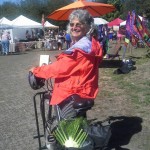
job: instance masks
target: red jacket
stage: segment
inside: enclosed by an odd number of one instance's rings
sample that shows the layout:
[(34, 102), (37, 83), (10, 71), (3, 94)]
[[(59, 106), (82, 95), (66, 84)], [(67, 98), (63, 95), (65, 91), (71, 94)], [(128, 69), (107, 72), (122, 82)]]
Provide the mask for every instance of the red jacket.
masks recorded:
[(73, 94), (77, 94), (81, 96), (83, 98), (91, 98), (91, 99), (95, 98), (98, 92), (98, 68), (99, 64), (102, 59), (102, 48), (99, 43), (99, 42), (94, 39), (94, 38), (92, 40), (91, 51), (90, 53), (86, 53), (80, 49), (76, 48), (73, 52), (74, 53), (70, 54), (63, 53), (58, 56), (57, 61), (49, 65), (39, 67), (35, 68), (33, 72), (35, 76), (44, 78), (46, 79), (51, 78), (55, 78), (54, 88), (51, 101), (50, 104), (53, 105), (58, 104), (68, 97), (69, 96)]

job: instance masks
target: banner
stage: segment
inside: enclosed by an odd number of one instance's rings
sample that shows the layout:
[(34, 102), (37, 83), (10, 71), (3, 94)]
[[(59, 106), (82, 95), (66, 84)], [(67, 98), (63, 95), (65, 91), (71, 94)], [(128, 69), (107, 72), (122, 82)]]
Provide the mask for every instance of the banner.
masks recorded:
[(139, 17), (140, 16), (136, 16), (135, 25), (139, 33), (142, 38), (142, 39), (147, 45), (148, 46), (150, 47), (150, 35), (148, 33), (148, 29), (147, 31), (146, 27), (143, 26), (142, 22)]
[[(141, 39), (141, 37), (136, 28), (134, 24), (135, 24), (135, 17), (136, 19), (135, 13), (133, 10), (131, 14), (131, 12), (128, 12), (128, 14), (126, 24), (126, 38), (130, 40), (130, 41), (133, 46), (137, 46), (136, 45), (139, 39)], [(125, 43), (126, 47), (128, 44), (126, 41)]]
[[(132, 45), (135, 46), (139, 40), (143, 40), (147, 45), (148, 46), (150, 47), (150, 34), (146, 25), (146, 21), (144, 19), (143, 22), (140, 20), (139, 16), (135, 14), (135, 11), (132, 11), (132, 14), (130, 11), (128, 14), (126, 24), (126, 38), (128, 38), (131, 42)], [(126, 44), (127, 46), (127, 43)]]

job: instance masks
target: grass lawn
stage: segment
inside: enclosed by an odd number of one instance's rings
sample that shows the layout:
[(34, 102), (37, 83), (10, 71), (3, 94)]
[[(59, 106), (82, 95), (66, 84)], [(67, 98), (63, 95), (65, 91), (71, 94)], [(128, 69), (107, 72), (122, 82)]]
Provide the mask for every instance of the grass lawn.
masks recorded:
[[(116, 59), (114, 60), (104, 60), (100, 66), (99, 73), (100, 73), (99, 82), (100, 91), (98, 95), (95, 107), (95, 111), (99, 111), (101, 113), (101, 117), (104, 117), (114, 115), (121, 115), (132, 116), (132, 115), (141, 117), (143, 120), (143, 125), (149, 127), (150, 119), (149, 117), (150, 113), (149, 114), (150, 106), (150, 58), (146, 57), (147, 52), (147, 48), (138, 48), (132, 50), (132, 55), (131, 53), (127, 51), (125, 56), (126, 58), (130, 58), (137, 63), (134, 65), (136, 66), (136, 70), (134, 70), (127, 74), (120, 74), (118, 75), (113, 73), (120, 65), (120, 61)], [(122, 55), (123, 51), (122, 49), (119, 54)]]
[[(117, 145), (124, 146), (129, 149), (134, 150), (148, 150), (150, 146), (149, 139), (150, 141), (150, 125), (149, 127), (150, 121), (150, 81), (150, 58), (146, 57), (147, 52), (147, 48), (136, 48), (138, 49), (133, 49), (132, 54), (127, 51), (126, 54), (126, 58), (130, 58), (137, 63), (135, 65), (137, 69), (132, 71), (127, 74), (114, 74), (113, 71), (120, 67), (120, 61), (116, 59), (114, 60), (103, 60), (100, 66), (99, 71), (99, 92), (97, 97), (95, 101), (95, 104), (93, 108), (89, 113), (89, 117), (92, 118), (94, 117), (101, 120), (108, 118), (109, 116), (120, 117), (124, 118), (122, 121), (116, 122), (113, 126), (115, 130), (113, 132), (114, 137), (111, 143), (112, 149)], [(120, 55), (122, 55), (123, 51), (124, 50), (120, 51)]]

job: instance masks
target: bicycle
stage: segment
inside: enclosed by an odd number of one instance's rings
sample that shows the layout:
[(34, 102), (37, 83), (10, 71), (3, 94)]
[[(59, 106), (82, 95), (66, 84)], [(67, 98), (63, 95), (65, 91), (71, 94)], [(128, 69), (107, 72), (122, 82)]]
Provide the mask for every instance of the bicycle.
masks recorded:
[[(54, 105), (56, 106), (49, 105), (53, 90), (53, 88), (52, 79), (47, 80), (35, 77), (32, 73), (33, 72), (29, 72), (29, 83), (32, 89), (36, 90), (39, 89), (43, 88), (45, 90), (41, 92), (37, 92), (33, 97), (34, 108), (35, 114), (37, 132), (37, 136), (34, 136), (35, 140), (37, 137), (39, 145), (39, 150), (45, 149), (52, 150), (70, 150), (72, 149), (77, 150), (77, 148), (70, 148), (62, 146), (60, 144), (53, 135), (53, 130), (57, 129), (58, 125), (62, 119), (62, 116), (61, 111), (59, 105)], [(105, 127), (105, 129), (101, 129), (103, 128), (97, 124), (91, 123), (90, 126), (90, 134), (91, 132), (90, 139), (86, 144), (82, 145), (82, 147), (78, 149), (81, 150), (85, 150), (83, 149), (90, 150), (102, 150), (107, 149), (108, 140), (109, 140), (111, 134), (110, 127), (110, 118), (109, 118), (99, 123), (102, 125), (102, 123), (107, 121), (108, 123)], [(86, 104), (82, 104), (85, 102), (80, 99), (79, 101), (75, 102), (74, 108), (77, 113), (77, 117), (81, 117), (86, 118), (86, 112), (93, 107), (95, 101), (87, 100), (86, 99)], [(40, 126), (39, 121), (37, 106), (37, 101), (39, 100), (40, 102), (40, 110), (42, 121), (43, 134), (41, 134), (41, 130)], [(99, 136), (101, 137), (97, 140), (101, 140), (97, 142), (97, 143), (103, 145), (102, 147), (97, 146), (95, 141), (95, 136)], [(97, 127), (99, 127), (102, 133), (98, 134), (97, 131), (99, 131)], [(43, 138), (44, 142), (44, 144), (42, 144), (42, 142), (41, 138)]]

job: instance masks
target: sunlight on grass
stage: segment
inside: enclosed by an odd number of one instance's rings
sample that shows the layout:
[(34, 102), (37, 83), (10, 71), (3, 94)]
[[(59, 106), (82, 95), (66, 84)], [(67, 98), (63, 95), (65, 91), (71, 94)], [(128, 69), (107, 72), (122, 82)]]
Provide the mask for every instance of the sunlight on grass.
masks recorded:
[[(119, 75), (113, 74), (114, 70), (118, 68), (105, 68), (103, 71), (103, 75), (105, 75), (105, 77), (102, 77), (103, 82), (105, 82), (102, 84), (110, 85), (115, 83), (118, 87), (120, 89), (124, 90), (126, 95), (132, 102), (136, 104), (140, 104), (141, 106), (146, 105), (150, 105), (150, 82), (150, 75), (149, 62), (149, 58), (146, 57), (146, 49), (138, 48), (140, 49), (137, 49), (133, 50), (133, 54), (132, 59), (136, 62), (135, 66), (138, 68), (134, 71), (129, 72), (131, 73), (125, 74), (121, 74)], [(118, 94), (116, 92), (115, 94), (112, 90), (108, 89), (102, 89), (101, 94), (102, 97), (107, 97), (112, 98)], [(128, 58), (132, 57), (127, 54), (126, 57)]]

